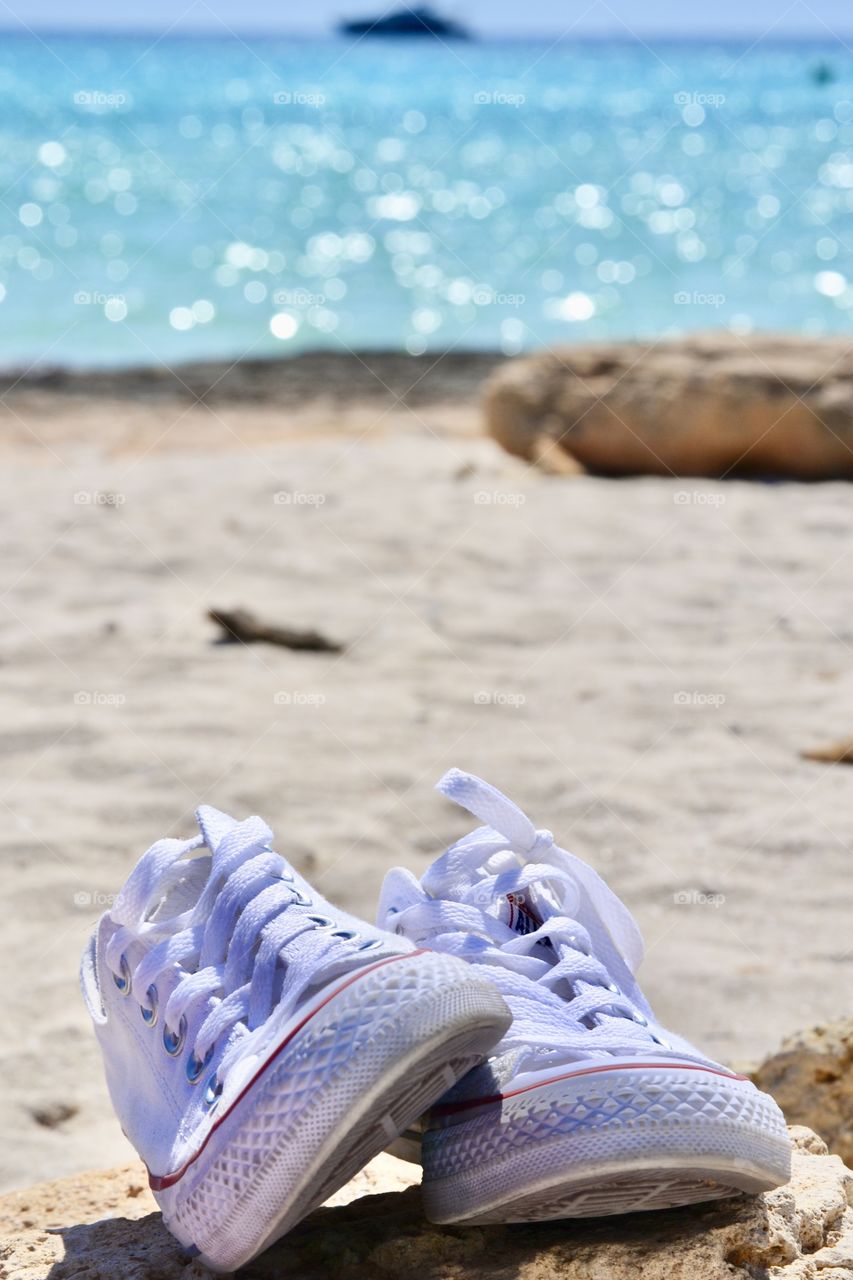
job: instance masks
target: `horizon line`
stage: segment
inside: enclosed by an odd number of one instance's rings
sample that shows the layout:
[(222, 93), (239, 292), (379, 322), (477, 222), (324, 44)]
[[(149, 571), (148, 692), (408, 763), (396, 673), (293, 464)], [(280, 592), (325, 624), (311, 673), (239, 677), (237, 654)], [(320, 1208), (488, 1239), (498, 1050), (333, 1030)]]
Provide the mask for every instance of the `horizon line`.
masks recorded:
[[(558, 34), (554, 32), (512, 30), (483, 34), (472, 28), (469, 39), (397, 35), (372, 35), (369, 40), (384, 40), (394, 45), (415, 39), (420, 47), (507, 43), (524, 42), (548, 42), (555, 48), (564, 43), (606, 43), (641, 44), (650, 40), (675, 44), (740, 43), (760, 43), (764, 45), (810, 44), (839, 46), (849, 53), (844, 40), (853, 38), (853, 26), (850, 31), (814, 33), (793, 29), (789, 31), (765, 33), (750, 30), (736, 31), (691, 31), (677, 32), (649, 29), (633, 32), (604, 30)], [(45, 25), (7, 26), (0, 19), (0, 36), (41, 39), (45, 37), (76, 38), (97, 36), (133, 39), (158, 36), (160, 42), (204, 37), (227, 41), (248, 38), (288, 40), (347, 40), (349, 36), (333, 28), (317, 30), (259, 27), (236, 27), (223, 30), (218, 26), (162, 30), (157, 27), (113, 27), (85, 24), (75, 27)], [(366, 37), (358, 37), (352, 47), (363, 42)]]

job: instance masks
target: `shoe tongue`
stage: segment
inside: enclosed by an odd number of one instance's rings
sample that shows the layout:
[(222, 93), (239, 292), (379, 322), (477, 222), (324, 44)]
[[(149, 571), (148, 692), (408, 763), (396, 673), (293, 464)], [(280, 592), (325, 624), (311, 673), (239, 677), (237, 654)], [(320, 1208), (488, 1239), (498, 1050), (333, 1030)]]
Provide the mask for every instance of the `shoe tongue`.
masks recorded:
[[(224, 839), (238, 824), (237, 820), (209, 805), (202, 805), (196, 811), (196, 818), (199, 828), (201, 839), (190, 843), (188, 849), (193, 855), (175, 862), (165, 874), (164, 881), (159, 887), (161, 896), (148, 917), (150, 923), (178, 917), (195, 906), (207, 884), (216, 851)], [(199, 847), (203, 843), (210, 855)], [(194, 847), (199, 848), (198, 854), (192, 851)]]
[[(495, 894), (491, 903), (486, 909), (487, 914), (498, 920), (516, 935), (523, 936), (536, 932), (555, 909), (555, 906), (547, 901), (547, 896), (542, 891), (511, 891), (501, 894)], [(532, 954), (544, 959), (554, 960), (555, 956), (555, 948), (552, 942), (547, 936), (537, 942)]]
[(162, 886), (162, 896), (154, 909), (147, 918), (150, 923), (176, 918), (195, 906), (207, 883), (212, 859), (207, 856), (199, 856), (177, 862), (167, 875), (167, 883)]
[(497, 919), (515, 933), (521, 935), (530, 934), (540, 927), (542, 919), (533, 905), (527, 898), (525, 894), (509, 892), (495, 897), (486, 910), (487, 914)]

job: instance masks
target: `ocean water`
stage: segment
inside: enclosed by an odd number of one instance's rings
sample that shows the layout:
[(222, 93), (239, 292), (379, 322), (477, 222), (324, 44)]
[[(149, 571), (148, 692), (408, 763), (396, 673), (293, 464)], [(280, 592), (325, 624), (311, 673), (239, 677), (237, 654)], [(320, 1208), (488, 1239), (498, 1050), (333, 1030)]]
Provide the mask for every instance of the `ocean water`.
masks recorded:
[(853, 319), (853, 53), (839, 46), (592, 43), (443, 43), (420, 41), (174, 38), (5, 35), (0, 43), (0, 324), (3, 364), (101, 366), (328, 349), (503, 349), (509, 353), (557, 341), (666, 333), (712, 327), (844, 332)]

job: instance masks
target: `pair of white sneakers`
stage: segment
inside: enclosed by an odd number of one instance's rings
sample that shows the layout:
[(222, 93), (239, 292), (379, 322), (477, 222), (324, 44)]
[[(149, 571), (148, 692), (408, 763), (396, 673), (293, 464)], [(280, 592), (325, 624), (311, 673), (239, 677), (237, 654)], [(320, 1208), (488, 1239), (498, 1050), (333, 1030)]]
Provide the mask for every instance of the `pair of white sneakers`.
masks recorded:
[(643, 943), (630, 913), (589, 865), (562, 849), (501, 793), (475, 777), (453, 769), (438, 786), (486, 824), (448, 849), (419, 881), (404, 869), (391, 870), (384, 883), (376, 928), (330, 906), (272, 847), (272, 832), (258, 817), (239, 822), (205, 805), (198, 812), (199, 836), (187, 841), (163, 839), (146, 852), (94, 934), (82, 965), (82, 986), (103, 1053), (109, 1090), (125, 1133), (144, 1159), (167, 1226), (182, 1244), (215, 1270), (235, 1270), (281, 1236), (388, 1146), (422, 1160), (424, 1211), (437, 1223), (519, 1222), (661, 1208), (775, 1187), (789, 1178), (790, 1148), (782, 1114), (770, 1097), (659, 1026), (635, 979)]

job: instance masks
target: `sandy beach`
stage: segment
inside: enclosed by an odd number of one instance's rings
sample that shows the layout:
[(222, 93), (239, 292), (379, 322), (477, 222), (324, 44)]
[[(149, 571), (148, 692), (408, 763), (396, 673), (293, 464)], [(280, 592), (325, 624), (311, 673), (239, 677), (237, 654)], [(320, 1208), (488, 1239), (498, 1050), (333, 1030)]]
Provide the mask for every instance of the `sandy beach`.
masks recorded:
[[(849, 1008), (853, 960), (849, 842), (853, 770), (803, 761), (799, 752), (853, 734), (852, 628), (847, 598), (853, 517), (848, 486), (544, 476), (481, 437), (476, 387), (498, 358), (325, 357), (283, 365), (6, 380), (3, 389), (4, 584), (3, 597), (2, 969), (6, 979), (0, 1184), (7, 1187), (128, 1160), (131, 1154), (108, 1105), (97, 1050), (76, 985), (76, 964), (88, 932), (145, 847), (164, 834), (189, 834), (199, 801), (269, 820), (283, 852), (341, 905), (370, 916), (385, 867), (400, 862), (418, 872), (470, 823), (430, 788), (452, 763), (487, 776), (601, 871), (636, 913), (648, 943), (643, 985), (663, 1018), (729, 1064), (757, 1063), (785, 1034)], [(240, 606), (282, 625), (313, 627), (347, 646), (340, 656), (219, 642), (207, 608)]]

